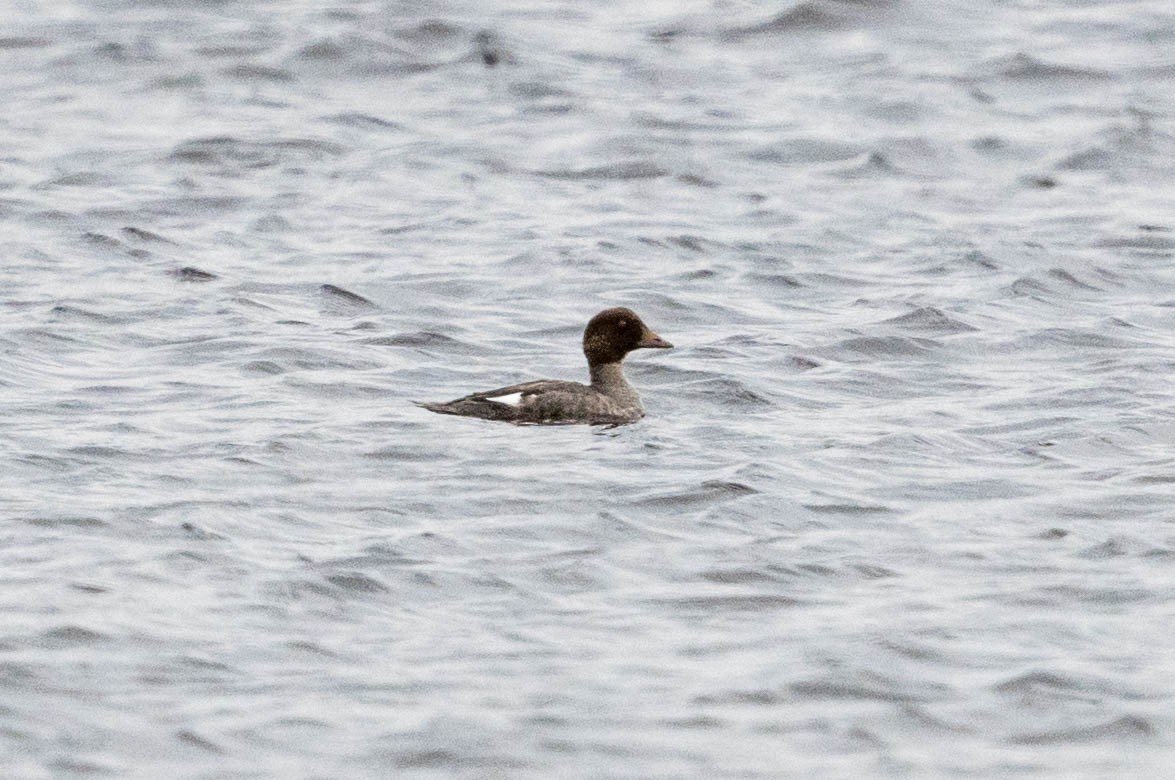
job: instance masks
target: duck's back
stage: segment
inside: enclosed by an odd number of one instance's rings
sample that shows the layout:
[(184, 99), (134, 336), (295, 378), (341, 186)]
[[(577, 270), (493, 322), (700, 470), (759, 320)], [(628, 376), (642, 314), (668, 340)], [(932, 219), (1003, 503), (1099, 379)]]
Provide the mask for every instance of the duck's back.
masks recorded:
[(543, 423), (613, 423), (632, 422), (643, 416), (643, 410), (637, 405), (622, 403), (586, 385), (569, 381), (541, 380), (472, 394), (449, 402), (422, 404), (424, 408), (441, 413), (476, 417), (500, 421)]

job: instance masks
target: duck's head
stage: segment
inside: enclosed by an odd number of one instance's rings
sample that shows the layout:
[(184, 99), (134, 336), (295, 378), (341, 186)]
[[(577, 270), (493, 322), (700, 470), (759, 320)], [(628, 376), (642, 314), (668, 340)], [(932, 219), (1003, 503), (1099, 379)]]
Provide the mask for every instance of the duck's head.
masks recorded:
[(590, 320), (585, 330), (583, 340), (583, 349), (589, 364), (593, 366), (621, 361), (629, 351), (642, 348), (671, 348), (672, 344), (666, 341), (650, 330), (634, 312), (627, 308), (617, 307), (601, 311)]

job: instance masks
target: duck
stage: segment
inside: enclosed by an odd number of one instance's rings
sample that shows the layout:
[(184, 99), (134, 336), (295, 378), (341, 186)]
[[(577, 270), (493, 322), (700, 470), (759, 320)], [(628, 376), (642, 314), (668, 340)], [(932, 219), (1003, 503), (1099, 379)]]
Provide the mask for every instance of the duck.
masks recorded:
[(629, 353), (638, 349), (670, 349), (673, 345), (652, 331), (631, 308), (617, 307), (603, 310), (590, 319), (584, 331), (582, 345), (589, 369), (590, 384), (560, 380), (538, 380), (470, 394), (450, 401), (416, 403), (431, 412), (523, 424), (585, 424), (619, 425), (635, 422), (645, 415), (638, 393), (626, 380), (621, 363)]

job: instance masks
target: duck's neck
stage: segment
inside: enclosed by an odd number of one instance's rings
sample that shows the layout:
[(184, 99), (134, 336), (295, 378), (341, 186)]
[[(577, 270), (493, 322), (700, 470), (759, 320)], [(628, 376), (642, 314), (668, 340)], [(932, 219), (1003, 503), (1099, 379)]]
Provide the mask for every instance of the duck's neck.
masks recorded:
[(621, 362), (611, 362), (590, 366), (590, 373), (591, 387), (601, 393), (622, 402), (629, 403), (639, 403), (639, 399), (635, 391), (628, 383), (624, 375)]

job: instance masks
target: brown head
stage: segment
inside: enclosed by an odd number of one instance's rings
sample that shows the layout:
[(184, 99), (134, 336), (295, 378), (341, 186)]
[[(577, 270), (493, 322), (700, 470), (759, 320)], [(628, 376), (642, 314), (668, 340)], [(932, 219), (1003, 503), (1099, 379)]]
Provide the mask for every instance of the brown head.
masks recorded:
[(632, 310), (621, 307), (604, 310), (594, 316), (589, 322), (584, 332), (583, 343), (584, 352), (590, 366), (619, 362), (632, 350), (643, 348), (671, 348), (672, 345), (650, 330)]

